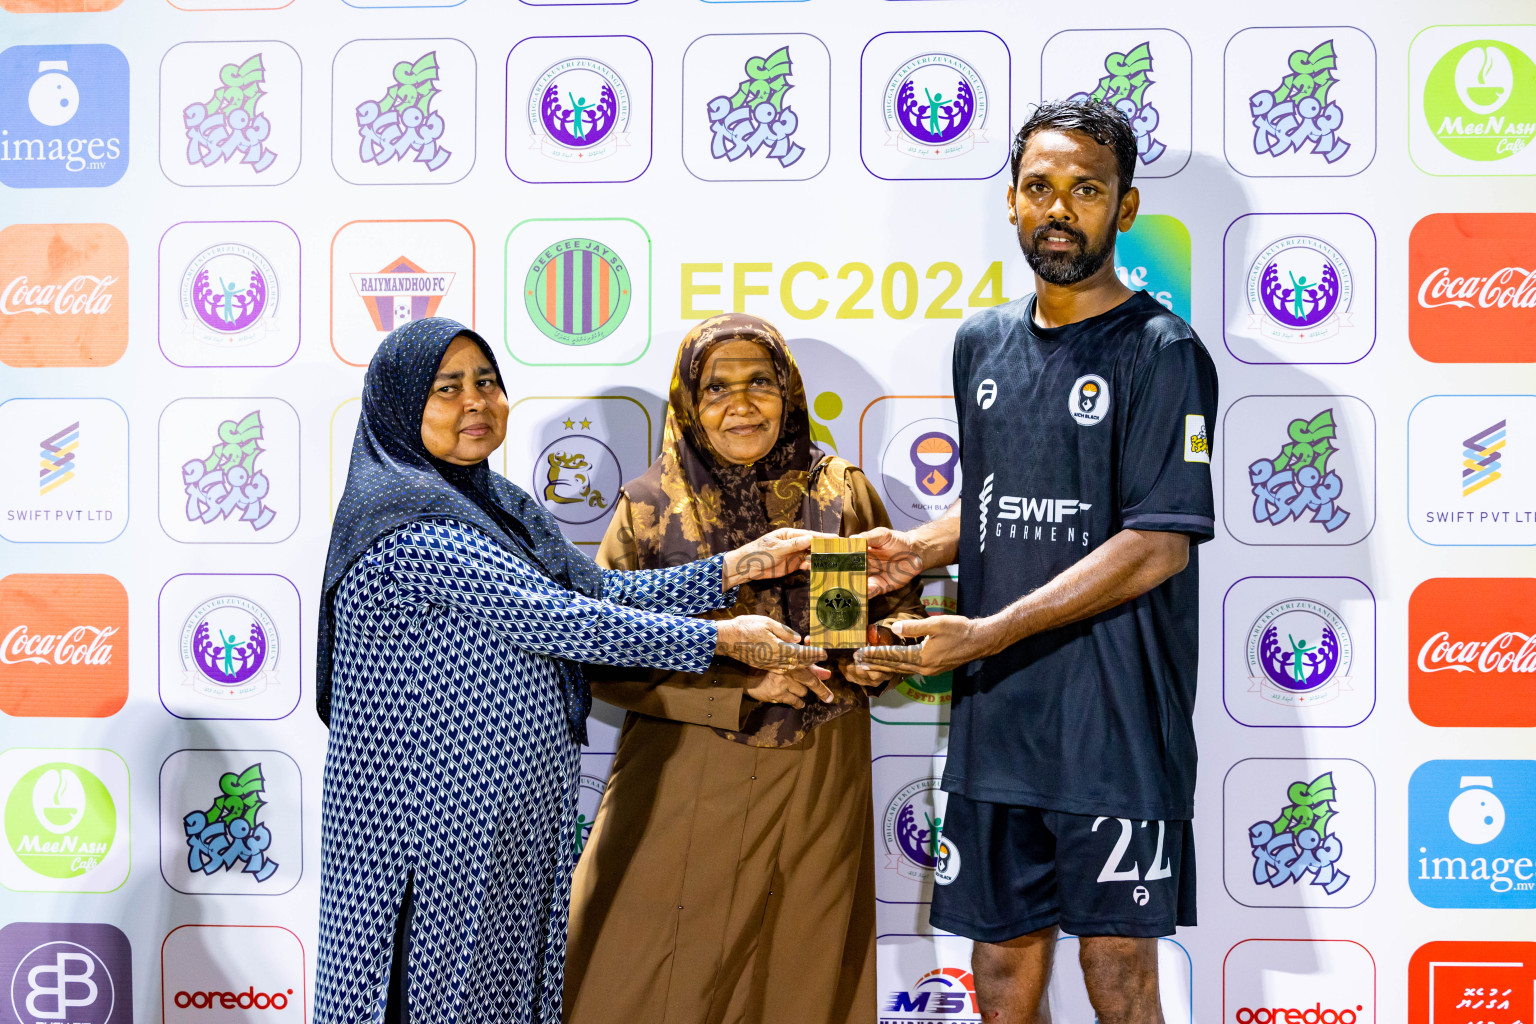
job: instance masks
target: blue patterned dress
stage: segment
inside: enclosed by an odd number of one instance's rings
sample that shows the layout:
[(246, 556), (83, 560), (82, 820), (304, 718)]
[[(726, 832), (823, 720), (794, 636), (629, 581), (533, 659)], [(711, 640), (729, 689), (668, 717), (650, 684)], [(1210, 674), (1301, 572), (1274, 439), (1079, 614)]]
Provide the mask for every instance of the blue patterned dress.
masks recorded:
[(579, 749), (573, 739), (553, 658), (704, 672), (714, 651), (716, 627), (702, 620), (674, 618), (733, 605), (735, 592), (721, 592), (722, 558), (646, 572), (604, 571), (602, 601), (565, 590), (476, 530), (444, 519), (409, 524), (379, 539), (346, 575), (336, 595), (331, 731), (323, 785), (321, 895), (314, 1024), (364, 1024), (382, 1017), (397, 915), (407, 878), (415, 874), (409, 962), (410, 1012), (413, 1023), (559, 1024)]

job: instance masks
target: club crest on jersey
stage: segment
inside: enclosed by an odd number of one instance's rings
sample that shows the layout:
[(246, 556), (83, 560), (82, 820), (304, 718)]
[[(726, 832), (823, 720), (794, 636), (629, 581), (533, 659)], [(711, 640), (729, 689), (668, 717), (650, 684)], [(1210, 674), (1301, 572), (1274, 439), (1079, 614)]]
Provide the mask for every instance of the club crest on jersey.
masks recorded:
[(948, 885), (954, 882), (958, 876), (961, 864), (961, 857), (959, 851), (951, 840), (941, 834), (938, 840), (935, 853), (934, 882), (940, 885)]
[(1096, 374), (1087, 374), (1078, 378), (1074, 383), (1068, 398), (1068, 409), (1073, 419), (1081, 426), (1094, 426), (1104, 419), (1110, 408), (1111, 398), (1108, 385), (1104, 378)]
[(1183, 461), (1210, 464), (1211, 445), (1204, 415), (1189, 414), (1185, 416)]

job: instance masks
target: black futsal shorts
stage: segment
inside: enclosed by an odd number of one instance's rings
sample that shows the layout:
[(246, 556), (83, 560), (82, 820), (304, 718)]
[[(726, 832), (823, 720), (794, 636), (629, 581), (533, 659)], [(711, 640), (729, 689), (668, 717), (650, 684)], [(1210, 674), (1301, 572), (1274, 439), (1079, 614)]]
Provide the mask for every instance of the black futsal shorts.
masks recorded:
[(1162, 937), (1196, 924), (1196, 876), (1191, 822), (1185, 821), (1142, 821), (1114, 817), (1077, 815), (1032, 807), (979, 802), (951, 793), (943, 818), (930, 919), (933, 926), (983, 942), (999, 943), (1055, 924), (1074, 936)]

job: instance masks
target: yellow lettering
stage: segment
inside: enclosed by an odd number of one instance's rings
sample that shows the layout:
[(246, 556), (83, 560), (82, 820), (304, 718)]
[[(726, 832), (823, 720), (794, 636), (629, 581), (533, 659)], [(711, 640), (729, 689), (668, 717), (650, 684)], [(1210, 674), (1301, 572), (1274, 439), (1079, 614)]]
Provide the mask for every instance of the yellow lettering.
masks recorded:
[(768, 285), (748, 285), (746, 279), (748, 274), (761, 274), (772, 273), (772, 263), (738, 263), (733, 264), (733, 310), (737, 312), (745, 312), (745, 301), (747, 297), (757, 295), (766, 296), (769, 292)]
[(687, 321), (701, 320), (709, 317), (724, 314), (724, 309), (700, 309), (695, 307), (695, 299), (699, 296), (721, 294), (720, 284), (707, 284), (695, 283), (694, 274), (718, 274), (723, 272), (723, 263), (683, 263), (681, 267), (682, 282), (681, 295), (681, 318)]
[(820, 264), (809, 261), (802, 261), (794, 264), (786, 271), (781, 281), (780, 297), (783, 308), (793, 317), (804, 320), (817, 318), (824, 314), (829, 305), (825, 299), (817, 299), (813, 305), (807, 308), (799, 306), (794, 299), (793, 292), (795, 279), (802, 273), (812, 273), (818, 281), (828, 278), (827, 272)]

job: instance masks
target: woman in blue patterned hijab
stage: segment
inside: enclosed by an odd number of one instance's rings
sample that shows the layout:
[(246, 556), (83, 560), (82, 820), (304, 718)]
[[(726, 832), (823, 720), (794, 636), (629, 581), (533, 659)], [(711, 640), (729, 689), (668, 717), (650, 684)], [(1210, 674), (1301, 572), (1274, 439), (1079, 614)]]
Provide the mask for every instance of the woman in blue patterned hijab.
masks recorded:
[(322, 811), (321, 899), (314, 1024), (370, 1020), (383, 1003), (388, 1021), (449, 1022), (470, 1018), (510, 1022), (559, 1022), (579, 748), (590, 703), (582, 662), (703, 671), (718, 651), (764, 667), (824, 658), (785, 626), (756, 615), (715, 622), (687, 617), (734, 604), (737, 584), (797, 569), (809, 535), (783, 530), (724, 555), (669, 569), (629, 573), (600, 569), (561, 537), (555, 521), (529, 494), (490, 470), (486, 460), (505, 437), (508, 403), (492, 351), (480, 336), (451, 320), (429, 317), (396, 330), (383, 341), (367, 372), (348, 481), (336, 515), (321, 598), (316, 707), (330, 727)]

